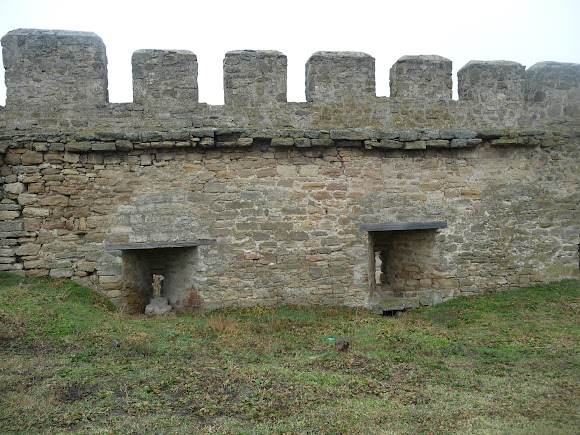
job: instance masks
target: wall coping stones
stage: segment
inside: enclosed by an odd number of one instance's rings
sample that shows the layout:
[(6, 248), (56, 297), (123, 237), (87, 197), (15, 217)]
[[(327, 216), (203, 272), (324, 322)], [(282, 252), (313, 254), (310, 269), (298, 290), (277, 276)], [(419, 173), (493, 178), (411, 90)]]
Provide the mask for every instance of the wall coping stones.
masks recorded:
[(433, 229), (440, 229), (447, 228), (447, 221), (424, 221), (422, 222), (403, 222), (389, 223), (367, 224), (359, 224), (359, 230), (362, 231), (372, 232), (381, 231), (401, 231), (410, 230)]
[(186, 248), (207, 245), (211, 245), (216, 243), (216, 239), (197, 239), (199, 240), (181, 241), (158, 242), (142, 243), (131, 243), (109, 244), (105, 245), (107, 250), (142, 250), (153, 249), (176, 248)]
[(129, 152), (134, 150), (151, 150), (171, 148), (213, 148), (217, 147), (246, 148), (254, 144), (267, 145), (275, 147), (293, 147), (302, 148), (335, 146), (342, 147), (363, 146), (367, 149), (426, 149), (469, 148), (486, 143), (492, 146), (552, 146), (577, 133), (554, 132), (543, 130), (517, 130), (495, 129), (469, 130), (448, 130), (422, 129), (402, 131), (380, 131), (356, 128), (337, 130), (302, 130), (298, 129), (266, 130), (239, 128), (203, 128), (160, 131), (129, 132), (62, 133), (54, 134), (3, 135), (0, 139), (0, 154), (6, 154), (12, 149), (36, 149), (34, 144), (43, 143), (48, 151), (53, 152), (85, 153), (90, 152)]

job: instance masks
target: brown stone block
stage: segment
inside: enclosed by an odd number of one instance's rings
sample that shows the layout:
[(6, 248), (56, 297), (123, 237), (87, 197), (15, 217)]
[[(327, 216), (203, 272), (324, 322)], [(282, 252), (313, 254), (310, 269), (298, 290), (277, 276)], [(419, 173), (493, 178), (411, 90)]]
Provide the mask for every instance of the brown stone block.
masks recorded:
[(37, 255), (40, 250), (41, 246), (37, 244), (33, 243), (27, 243), (16, 248), (15, 250), (15, 254), (19, 256), (33, 256)]
[(51, 195), (47, 196), (40, 201), (41, 205), (46, 206), (67, 206), (69, 201), (68, 197), (62, 195), (56, 194), (55, 195)]
[(40, 208), (28, 206), (23, 209), (22, 213), (24, 217), (29, 218), (39, 218), (48, 217), (50, 214), (50, 209), (46, 208)]
[(36, 260), (25, 261), (24, 260), (23, 265), (25, 269), (37, 269), (46, 267), (46, 263), (44, 260), (40, 260), (36, 259)]
[(183, 169), (190, 172), (198, 172), (202, 170), (203, 169), (203, 165), (198, 163), (193, 163), (185, 162), (183, 165)]
[(259, 260), (260, 263), (263, 264), (267, 264), (276, 263), (278, 259), (278, 255), (273, 253), (264, 253), (266, 254), (262, 254), (261, 258)]
[(64, 229), (65, 227), (65, 223), (63, 222), (51, 222), (53, 223), (48, 223), (43, 226), (42, 225), (42, 229), (48, 231), (56, 229)]
[(269, 168), (265, 169), (261, 169), (256, 172), (256, 176), (259, 178), (271, 177), (275, 177), (277, 174), (276, 169), (274, 168)]
[(21, 161), (23, 165), (34, 165), (39, 164), (43, 162), (43, 153), (35, 151), (27, 150), (22, 156)]
[(481, 192), (477, 190), (461, 190), (460, 195), (463, 197), (474, 199), (481, 199)]
[(219, 179), (230, 179), (235, 178), (236, 174), (232, 171), (223, 170), (217, 172), (216, 177)]
[(4, 160), (5, 160), (6, 165), (14, 165), (12, 166), (20, 165), (21, 163), (22, 154), (17, 152), (17, 150), (10, 150), (6, 155)]
[(288, 179), (282, 179), (278, 180), (277, 185), (277, 186), (284, 187), (293, 187), (294, 185), (294, 179), (290, 178), (286, 178)]
[(26, 271), (26, 276), (29, 277), (44, 277), (49, 275), (49, 270), (45, 269), (32, 269)]
[(335, 191), (333, 190), (340, 191), (344, 191), (348, 190), (349, 184), (347, 183), (329, 183), (326, 185), (326, 189), (330, 191)]
[(42, 182), (38, 182), (40, 183), (32, 183), (28, 185), (28, 193), (33, 194), (39, 193), (43, 193), (45, 192), (44, 183)]
[[(342, 169), (338, 168), (323, 168), (320, 172), (321, 175), (332, 178), (339, 178), (342, 174)], [(359, 174), (360, 176), (360, 171)]]
[(26, 184), (41, 182), (43, 181), (42, 177), (38, 174), (28, 174), (24, 176), (21, 181)]
[(82, 186), (76, 185), (78, 186), (66, 186), (63, 185), (59, 186), (54, 186), (50, 188), (51, 192), (57, 193), (57, 194), (69, 196), (73, 195), (78, 194), (80, 190), (84, 190), (86, 188), (85, 187), (81, 185)]
[(304, 183), (302, 186), (302, 190), (320, 190), (325, 188), (325, 183)]
[(442, 188), (441, 183), (437, 182), (430, 182), (428, 183), (423, 183), (419, 184), (419, 189), (424, 190), (430, 191), (433, 190), (441, 190)]
[(122, 195), (117, 197), (117, 202), (120, 204), (128, 204), (132, 202), (132, 196), (130, 195)]
[(314, 192), (312, 195), (313, 198), (317, 200), (329, 200), (333, 198), (333, 197), (329, 192), (325, 191), (317, 191), (319, 192)]

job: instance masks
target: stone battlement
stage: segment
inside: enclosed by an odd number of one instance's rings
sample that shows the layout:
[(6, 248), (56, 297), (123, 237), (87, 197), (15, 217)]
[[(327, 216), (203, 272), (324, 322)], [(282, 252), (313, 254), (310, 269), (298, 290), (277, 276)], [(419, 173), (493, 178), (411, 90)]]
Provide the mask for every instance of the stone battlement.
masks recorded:
[(439, 56), (403, 56), (390, 70), (391, 97), (377, 97), (375, 91), (375, 62), (371, 55), (355, 52), (315, 52), (306, 63), (306, 103), (286, 102), (287, 57), (278, 51), (234, 51), (226, 53), (224, 61), (224, 106), (213, 106), (198, 102), (197, 56), (186, 50), (137, 50), (132, 57), (133, 79), (133, 104), (112, 104), (108, 102), (106, 50), (102, 40), (93, 33), (68, 31), (19, 29), (8, 33), (2, 39), (7, 91), (4, 121), (8, 130), (34, 129), (68, 131), (98, 129), (105, 125), (116, 130), (139, 129), (155, 126), (164, 129), (196, 127), (232, 127), (322, 129), (366, 128), (386, 130), (414, 127), (421, 128), (506, 128), (573, 127), (580, 115), (580, 64), (541, 62), (528, 69), (518, 63), (503, 61), (471, 61), (458, 71), (459, 101), (452, 100), (452, 65), (450, 60)]

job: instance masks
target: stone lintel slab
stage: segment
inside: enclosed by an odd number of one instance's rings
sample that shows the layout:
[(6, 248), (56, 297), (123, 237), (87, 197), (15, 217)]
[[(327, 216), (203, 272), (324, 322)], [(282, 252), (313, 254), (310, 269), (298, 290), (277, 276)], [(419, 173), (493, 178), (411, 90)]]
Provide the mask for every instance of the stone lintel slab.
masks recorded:
[(152, 249), (175, 248), (182, 248), (195, 247), (205, 245), (211, 245), (216, 243), (216, 239), (201, 239), (199, 240), (183, 241), (161, 242), (139, 243), (131, 243), (109, 244), (105, 245), (107, 250), (143, 250)]
[(438, 229), (447, 228), (447, 221), (427, 221), (425, 222), (405, 222), (389, 223), (367, 224), (359, 224), (359, 230), (362, 231), (374, 232), (381, 231), (400, 231), (409, 230), (432, 229)]

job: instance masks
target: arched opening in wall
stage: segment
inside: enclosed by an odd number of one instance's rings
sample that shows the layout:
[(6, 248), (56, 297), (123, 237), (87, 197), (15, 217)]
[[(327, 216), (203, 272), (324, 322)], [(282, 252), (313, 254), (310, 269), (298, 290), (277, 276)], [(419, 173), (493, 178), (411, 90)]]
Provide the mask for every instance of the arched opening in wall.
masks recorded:
[(435, 273), (436, 256), (438, 251), (436, 244), (436, 230), (447, 227), (446, 221), (425, 222), (392, 223), (386, 224), (364, 224), (359, 227), (361, 231), (368, 231), (368, 274), (371, 299), (376, 300), (383, 309), (383, 313), (392, 313), (421, 304), (433, 303), (434, 290), (438, 288), (437, 277), (441, 274)]
[(201, 301), (199, 293), (200, 282), (202, 283), (205, 266), (200, 253), (200, 246), (214, 244), (216, 240), (195, 240), (197, 241), (162, 243), (133, 243), (109, 245), (108, 249), (122, 250), (123, 276), (122, 281), (125, 292), (128, 311), (132, 313), (143, 313), (145, 308), (154, 297), (154, 275), (162, 275), (160, 296), (166, 298), (171, 307), (179, 312), (190, 311), (201, 308)]

